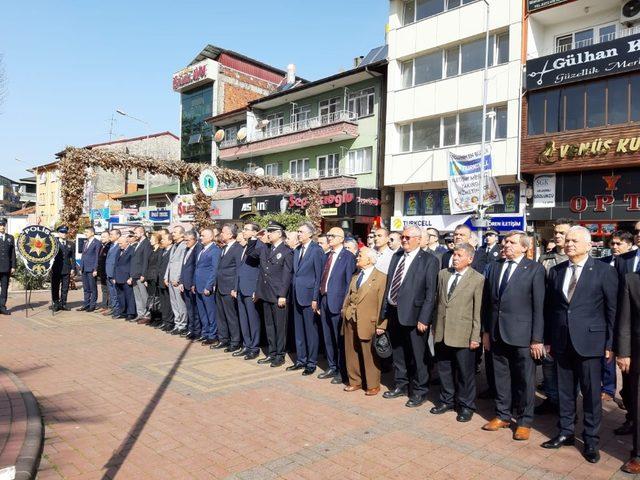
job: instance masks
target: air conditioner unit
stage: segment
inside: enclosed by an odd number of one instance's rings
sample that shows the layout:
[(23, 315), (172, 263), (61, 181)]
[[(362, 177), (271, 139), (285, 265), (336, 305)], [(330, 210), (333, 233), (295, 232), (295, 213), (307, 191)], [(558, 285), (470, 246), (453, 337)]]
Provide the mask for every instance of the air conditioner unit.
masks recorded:
[(628, 0), (623, 3), (621, 7), (620, 20), (624, 25), (631, 26), (640, 21), (640, 0)]

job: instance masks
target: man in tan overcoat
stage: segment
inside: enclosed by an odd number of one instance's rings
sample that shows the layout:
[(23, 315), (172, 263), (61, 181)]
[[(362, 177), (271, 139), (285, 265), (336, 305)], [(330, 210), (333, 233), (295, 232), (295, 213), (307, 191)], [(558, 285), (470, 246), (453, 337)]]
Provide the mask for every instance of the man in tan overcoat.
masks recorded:
[(352, 278), (342, 311), (343, 321), (342, 332), (344, 336), (345, 348), (346, 366), (349, 379), (349, 384), (343, 389), (348, 392), (365, 389), (365, 394), (371, 396), (378, 394), (380, 389), (380, 369), (373, 345), (373, 340), (377, 329), (386, 330), (386, 320), (380, 320), (380, 314), (386, 286), (386, 275), (374, 267), (377, 260), (377, 251), (366, 247), (359, 250), (357, 260), (358, 272)]
[(470, 267), (475, 251), (472, 245), (465, 243), (455, 246), (452, 259), (452, 267), (440, 271), (438, 277), (437, 312), (433, 331), (437, 364), (441, 382), (441, 390), (438, 404), (430, 410), (432, 414), (442, 414), (457, 407), (457, 421), (466, 422), (470, 420), (476, 408), (475, 403), (476, 392), (475, 375), (475, 350), (479, 347), (481, 339), (481, 310), (485, 277)]

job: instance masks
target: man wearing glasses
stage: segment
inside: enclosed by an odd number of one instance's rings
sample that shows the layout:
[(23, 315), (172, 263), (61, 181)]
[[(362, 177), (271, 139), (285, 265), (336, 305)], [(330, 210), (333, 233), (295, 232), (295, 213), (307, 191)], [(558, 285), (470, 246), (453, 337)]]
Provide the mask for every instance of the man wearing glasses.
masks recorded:
[(401, 234), (398, 232), (391, 232), (389, 235), (388, 245), (392, 252), (395, 253), (401, 248)]
[(498, 231), (491, 229), (485, 233), (485, 249), (487, 257), (487, 262), (489, 263), (497, 261), (500, 257), (501, 247), (498, 240), (499, 240)]
[(425, 242), (426, 244), (423, 250), (434, 255), (441, 261), (442, 256), (448, 251), (446, 247), (439, 244), (440, 234), (438, 230), (434, 228), (427, 228), (424, 233), (425, 237)]
[[(404, 229), (401, 239), (403, 249), (395, 254), (390, 265), (382, 311), (382, 319), (387, 321), (393, 352), (393, 359), (395, 382), (395, 388), (384, 393), (383, 397), (389, 399), (409, 395), (406, 407), (418, 407), (424, 403), (428, 389), (428, 371), (425, 361), (425, 353), (429, 330), (435, 305), (435, 300), (439, 267), (436, 257), (420, 249), (421, 232), (418, 227), (412, 226)], [(383, 334), (382, 330), (377, 330), (376, 334)]]

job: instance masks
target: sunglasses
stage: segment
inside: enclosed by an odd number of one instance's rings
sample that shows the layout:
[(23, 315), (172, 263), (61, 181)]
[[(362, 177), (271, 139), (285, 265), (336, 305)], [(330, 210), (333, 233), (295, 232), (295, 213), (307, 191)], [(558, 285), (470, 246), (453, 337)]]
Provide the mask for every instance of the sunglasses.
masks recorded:
[(413, 235), (415, 236), (406, 236), (404, 235), (400, 237), (402, 239), (400, 240), (408, 241), (412, 238), (417, 238), (417, 236)]

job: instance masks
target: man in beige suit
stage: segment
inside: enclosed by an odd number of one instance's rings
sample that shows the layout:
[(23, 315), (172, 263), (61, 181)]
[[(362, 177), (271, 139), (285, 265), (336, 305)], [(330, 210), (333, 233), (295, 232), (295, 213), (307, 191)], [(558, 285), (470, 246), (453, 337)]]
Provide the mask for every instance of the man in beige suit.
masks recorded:
[(481, 338), (481, 311), (484, 282), (484, 276), (470, 268), (475, 252), (475, 248), (466, 242), (455, 246), (452, 258), (452, 268), (440, 270), (438, 277), (437, 311), (434, 330), (435, 353), (441, 382), (439, 403), (429, 411), (433, 414), (441, 414), (458, 407), (457, 422), (467, 422), (471, 419), (476, 408), (475, 403), (476, 392), (475, 375), (475, 350), (479, 347)]
[(377, 251), (364, 247), (358, 252), (357, 265), (360, 271), (352, 277), (342, 311), (343, 320), (342, 332), (344, 336), (345, 347), (346, 367), (350, 383), (343, 389), (349, 393), (366, 387), (365, 395), (372, 396), (378, 394), (380, 389), (380, 370), (377, 358), (373, 349), (373, 339), (377, 330), (382, 331), (386, 329), (386, 320), (380, 320), (380, 314), (386, 286), (386, 275), (374, 267), (377, 260)]

